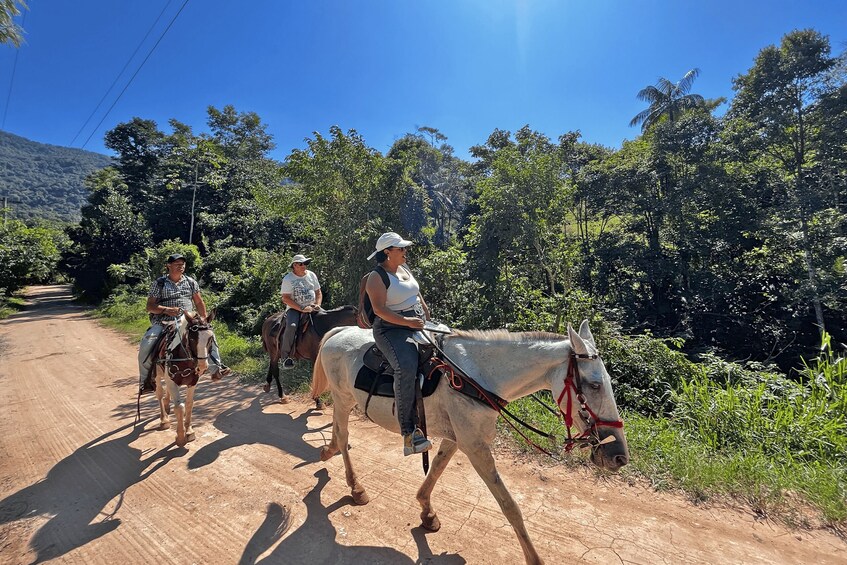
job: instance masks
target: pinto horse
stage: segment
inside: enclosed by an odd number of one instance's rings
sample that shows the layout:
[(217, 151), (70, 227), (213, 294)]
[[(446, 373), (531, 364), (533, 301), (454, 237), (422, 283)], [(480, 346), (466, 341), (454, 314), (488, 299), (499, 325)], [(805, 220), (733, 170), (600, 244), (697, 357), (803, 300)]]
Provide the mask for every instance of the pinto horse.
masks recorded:
[[(568, 337), (535, 332), (511, 333), (504, 330), (456, 332), (443, 338), (435, 354), (450, 362), (457, 372), (445, 372), (433, 394), (424, 399), (427, 425), (430, 434), (443, 438), (431, 467), (416, 497), (422, 508), (422, 527), (436, 532), (441, 526), (431, 503), (433, 488), (458, 448), (466, 455), (491, 492), (517, 535), (527, 563), (542, 563), (530, 539), (520, 510), (498, 474), (490, 446), (496, 434), (497, 410), (452, 388), (459, 370), (485, 390), (505, 401), (511, 401), (541, 390), (551, 390), (567, 427), (566, 450), (578, 444), (591, 448), (591, 461), (600, 467), (614, 471), (629, 462), (628, 446), (612, 390), (610, 378), (600, 357), (586, 320), (577, 333), (568, 325)], [(356, 377), (363, 364), (363, 354), (374, 344), (372, 333), (358, 328), (344, 328), (329, 332), (323, 341), (313, 372), (312, 395), (316, 396), (329, 387), (334, 402), (332, 440), (321, 449), (321, 459), (325, 461), (340, 451), (344, 462), (347, 483), (356, 504), (366, 504), (369, 499), (353, 467), (348, 448), (348, 419), (353, 405), (366, 406), (369, 393), (353, 388)], [(368, 415), (372, 421), (386, 429), (399, 433), (393, 398), (372, 396), (369, 400)], [(580, 433), (574, 438), (570, 432), (572, 423)]]
[[(291, 358), (296, 359), (304, 359), (312, 361), (316, 359), (322, 338), (330, 329), (340, 326), (354, 326), (357, 322), (357, 308), (350, 305), (346, 305), (330, 310), (322, 310), (301, 316), (301, 321)], [(262, 342), (263, 348), (270, 358), (270, 363), (264, 388), (264, 392), (269, 392), (272, 379), (275, 381), (280, 402), (285, 404), (289, 400), (282, 387), (279, 375), (280, 347), (284, 330), (283, 321), (284, 312), (278, 312), (268, 317), (264, 322), (262, 328)], [(317, 401), (317, 395), (313, 398)]]
[[(205, 372), (208, 366), (209, 351), (214, 339), (214, 334), (210, 324), (215, 315), (213, 311), (205, 320), (199, 316), (184, 313), (173, 322), (167, 323), (168, 327), (154, 351), (154, 381), (161, 417), (159, 429), (170, 429), (170, 404), (172, 400), (177, 423), (176, 444), (180, 447), (195, 439), (191, 421), (195, 388), (201, 374)], [(180, 392), (182, 385), (187, 387), (186, 398), (183, 403)]]

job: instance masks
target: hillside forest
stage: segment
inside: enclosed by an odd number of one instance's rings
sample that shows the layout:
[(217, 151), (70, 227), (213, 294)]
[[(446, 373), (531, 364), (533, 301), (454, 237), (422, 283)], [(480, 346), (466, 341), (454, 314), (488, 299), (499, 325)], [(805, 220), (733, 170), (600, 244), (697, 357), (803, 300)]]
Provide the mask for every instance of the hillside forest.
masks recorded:
[[(617, 150), (583, 142), (579, 131), (565, 131), (553, 139), (527, 126), (513, 132), (495, 129), (470, 150), (472, 160), (457, 158), (445, 132), (424, 126), (399, 138), (385, 154), (371, 148), (358, 132), (334, 127), (315, 133), (281, 163), (268, 157), (274, 143), (259, 115), (230, 107), (208, 108), (207, 131), (199, 132), (173, 118), (166, 131), (141, 116), (115, 126), (104, 139), (116, 158), (86, 177), (87, 197), (78, 222), (59, 232), (36, 222), (9, 222), (0, 247), (0, 285), (8, 292), (59, 273), (73, 281), (79, 296), (112, 311), (133, 307), (140, 318), (150, 281), (162, 271), (165, 256), (177, 250), (189, 257), (187, 271), (200, 280), (206, 298), (217, 308), (220, 330), (253, 344), (265, 316), (280, 309), (279, 283), (294, 252), (311, 256), (329, 307), (356, 303), (360, 277), (373, 266), (366, 260), (380, 232), (395, 231), (416, 242), (408, 258), (435, 318), (460, 328), (562, 331), (588, 317), (608, 366), (636, 456), (633, 468), (654, 482), (713, 493), (742, 491), (764, 509), (788, 505), (786, 491), (800, 492), (832, 524), (843, 524), (847, 514), (847, 370), (842, 346), (847, 336), (847, 56), (833, 53), (829, 39), (813, 30), (797, 30), (761, 50), (748, 69), (733, 79), (734, 98), (710, 100), (696, 94), (697, 69), (641, 90), (646, 109), (632, 120), (642, 132)], [(42, 270), (17, 258), (42, 245)], [(232, 364), (248, 355), (223, 348)], [(15, 164), (5, 175), (26, 174)]]

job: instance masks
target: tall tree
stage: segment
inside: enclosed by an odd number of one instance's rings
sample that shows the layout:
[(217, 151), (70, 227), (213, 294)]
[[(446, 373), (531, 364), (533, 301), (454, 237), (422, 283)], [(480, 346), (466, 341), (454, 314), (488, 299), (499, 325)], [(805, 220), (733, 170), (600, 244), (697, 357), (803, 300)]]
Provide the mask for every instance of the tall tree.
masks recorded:
[(701, 95), (689, 93), (694, 81), (700, 73), (699, 69), (695, 68), (687, 72), (680, 81), (673, 83), (664, 77), (660, 77), (655, 86), (646, 87), (637, 93), (637, 98), (648, 103), (648, 108), (637, 114), (630, 122), (631, 127), (642, 123), (642, 131), (646, 131), (649, 127), (658, 122), (665, 116), (673, 123), (684, 111), (705, 105), (705, 100)]
[(779, 47), (772, 45), (761, 50), (750, 70), (734, 80), (734, 89), (738, 92), (730, 112), (731, 117), (749, 122), (753, 141), (749, 144), (753, 153), (767, 159), (773, 169), (778, 172), (784, 185), (785, 205), (780, 208), (784, 219), (796, 225), (797, 240), (806, 273), (806, 288), (820, 333), (826, 329), (818, 269), (822, 266), (816, 261), (812, 227), (821, 211), (829, 206), (821, 198), (820, 182), (811, 173), (818, 163), (818, 150), (815, 146), (811, 119), (819, 102), (831, 92), (830, 72), (837, 62), (830, 55), (829, 39), (815, 30), (797, 30), (784, 36)]

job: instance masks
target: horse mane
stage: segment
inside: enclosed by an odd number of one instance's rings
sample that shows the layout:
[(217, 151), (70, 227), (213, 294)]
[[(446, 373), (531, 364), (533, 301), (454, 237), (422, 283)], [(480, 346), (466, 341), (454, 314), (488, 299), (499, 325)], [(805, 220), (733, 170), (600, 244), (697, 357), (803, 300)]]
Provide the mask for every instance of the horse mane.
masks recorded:
[(550, 332), (533, 331), (525, 332), (513, 332), (503, 329), (495, 329), (491, 330), (454, 330), (450, 336), (465, 338), (488, 342), (500, 342), (504, 341), (513, 342), (564, 341), (568, 339), (566, 336)]

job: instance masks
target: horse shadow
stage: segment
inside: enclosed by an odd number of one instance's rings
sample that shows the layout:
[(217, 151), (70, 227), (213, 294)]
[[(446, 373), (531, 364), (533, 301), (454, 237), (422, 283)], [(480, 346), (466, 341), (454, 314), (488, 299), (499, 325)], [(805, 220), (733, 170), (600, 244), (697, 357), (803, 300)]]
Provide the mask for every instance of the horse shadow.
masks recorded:
[(248, 542), (239, 561), (239, 565), (286, 563), (324, 563), (343, 564), (347, 563), (392, 564), (412, 564), (435, 563), (450, 565), (459, 565), (467, 562), (461, 556), (447, 554), (433, 555), (426, 541), (422, 528), (416, 528), (411, 531), (418, 547), (419, 557), (415, 560), (393, 548), (374, 546), (348, 546), (336, 542), (337, 531), (328, 517), (339, 508), (353, 505), (353, 500), (349, 495), (328, 506), (321, 504), (321, 493), (330, 480), (327, 469), (320, 469), (314, 475), (318, 480), (317, 484), (303, 499), (307, 515), (303, 524), (275, 547), (271, 553), (260, 559), (263, 555), (289, 531), (291, 522), (291, 511), (275, 503), (268, 504), (266, 518)]
[[(237, 406), (226, 409), (214, 419), (213, 425), (226, 436), (201, 447), (189, 457), (188, 468), (192, 470), (211, 464), (226, 450), (245, 445), (264, 444), (298, 458), (302, 462), (294, 468), (319, 461), (319, 448), (303, 440), (304, 433), (317, 433), (331, 427), (331, 423), (315, 428), (308, 428), (308, 418), (316, 413), (314, 409), (310, 409), (296, 417), (283, 413), (262, 413), (263, 403), (256, 396), (245, 409)], [(255, 425), (257, 421), (264, 423), (260, 428)]]
[[(30, 541), (30, 547), (37, 553), (32, 565), (58, 558), (116, 529), (122, 522), (116, 515), (121, 508), (126, 489), (150, 476), (174, 457), (184, 455), (184, 450), (171, 450), (172, 444), (145, 457), (143, 451), (129, 446), (145, 431), (143, 425), (134, 426), (130, 423), (108, 432), (80, 447), (52, 467), (45, 478), (11, 495), (0, 501), (0, 525), (41, 516), (49, 516), (48, 521), (39, 528)], [(131, 433), (117, 437), (126, 428), (132, 428)], [(153, 420), (147, 420), (140, 424), (147, 424)]]

